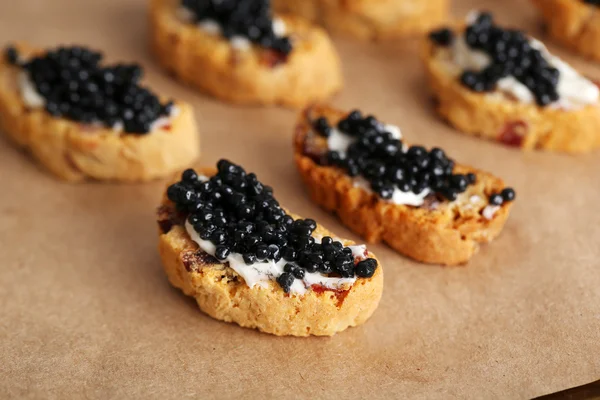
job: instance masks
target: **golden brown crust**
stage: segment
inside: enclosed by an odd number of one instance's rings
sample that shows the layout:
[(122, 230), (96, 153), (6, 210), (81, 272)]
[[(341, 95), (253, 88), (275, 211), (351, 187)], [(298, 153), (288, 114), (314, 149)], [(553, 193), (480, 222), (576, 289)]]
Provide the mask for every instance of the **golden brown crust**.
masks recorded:
[[(52, 116), (42, 109), (29, 109), (24, 103), (18, 88), (18, 68), (10, 65), (5, 60), (0, 60), (0, 127), (16, 145), (25, 149), (42, 165), (60, 179), (75, 182), (83, 181), (87, 179), (123, 181), (147, 181), (166, 176), (184, 168), (196, 160), (199, 154), (199, 142), (192, 110), (188, 104), (180, 102), (175, 103), (180, 112), (172, 121), (169, 129), (161, 129), (146, 135), (118, 134), (109, 129), (99, 128)], [(23, 44), (18, 46), (19, 53), (26, 57), (40, 51)]]
[(600, 8), (592, 5), (586, 4), (581, 0), (532, 0), (535, 5), (539, 8), (548, 27), (548, 31), (553, 38), (570, 48), (585, 56), (596, 60), (600, 60)]
[[(419, 261), (427, 263), (454, 265), (465, 263), (474, 255), (480, 244), (489, 242), (500, 233), (508, 217), (512, 203), (506, 203), (496, 212), (491, 220), (484, 218), (482, 212), (490, 195), (501, 191), (504, 187), (504, 181), (489, 174), (466, 166), (457, 165), (455, 173), (465, 173), (474, 172), (477, 176), (477, 183), (471, 186), (452, 203), (441, 202), (435, 207), (425, 205), (419, 208), (402, 205), (394, 205), (381, 200), (378, 196), (354, 185), (352, 180), (341, 169), (319, 165), (307, 152), (307, 142), (314, 139), (310, 122), (320, 116), (326, 116), (331, 123), (336, 123), (346, 114), (328, 107), (315, 107), (302, 114), (297, 125), (294, 144), (296, 165), (313, 201), (329, 211), (336, 213), (344, 224), (371, 243), (384, 242), (399, 252)], [(475, 202), (471, 201), (472, 196), (478, 196), (479, 200)]]
[(273, 8), (280, 12), (288, 12), (321, 24), (333, 33), (345, 35), (365, 40), (382, 40), (408, 36), (424, 33), (442, 23), (447, 17), (449, 5), (449, 0), (301, 0), (273, 0)]
[(575, 153), (588, 152), (600, 147), (600, 105), (590, 105), (580, 109), (568, 111), (519, 102), (504, 96), (493, 96), (486, 93), (476, 93), (464, 87), (457, 76), (449, 68), (449, 50), (435, 45), (428, 39), (424, 47), (423, 57), (431, 90), (437, 104), (437, 112), (453, 126), (465, 133), (501, 142), (508, 145), (525, 149), (539, 149)]
[(150, 15), (151, 40), (154, 53), (162, 66), (183, 81), (213, 96), (232, 103), (275, 105), (279, 104), (291, 107), (300, 107), (313, 102), (327, 99), (342, 88), (342, 78), (339, 58), (326, 32), (303, 21), (289, 16), (281, 16), (294, 41), (294, 48), (287, 61), (278, 64), (273, 51), (255, 46), (247, 50), (237, 50), (232, 47), (229, 41), (218, 35), (211, 35), (191, 24), (182, 21), (176, 16), (177, 0), (152, 0)]
[[(226, 264), (221, 264), (199, 249), (198, 245), (191, 240), (180, 221), (173, 217), (172, 204), (164, 198), (159, 215), (159, 225), (160, 229), (159, 250), (164, 268), (172, 285), (180, 289), (187, 295), (195, 298), (201, 310), (217, 320), (236, 323), (243, 327), (254, 328), (264, 332), (280, 336), (288, 335), (299, 336), (330, 336), (345, 329), (362, 324), (370, 317), (377, 307), (383, 290), (383, 271), (380, 263), (373, 277), (366, 279), (359, 278), (349, 290), (338, 291), (309, 289), (304, 296), (286, 295), (276, 282), (270, 282), (268, 288), (248, 287), (242, 278)], [(314, 234), (323, 236), (333, 235), (319, 225)], [(204, 170), (203, 174), (209, 176), (213, 174), (214, 170)], [(369, 257), (376, 257), (369, 252)], [(346, 246), (352, 243), (345, 241)]]

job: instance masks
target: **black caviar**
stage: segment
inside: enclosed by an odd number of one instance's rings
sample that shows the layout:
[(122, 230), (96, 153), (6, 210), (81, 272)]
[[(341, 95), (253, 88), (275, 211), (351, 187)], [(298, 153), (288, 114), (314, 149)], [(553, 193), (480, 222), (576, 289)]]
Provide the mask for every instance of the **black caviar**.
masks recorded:
[(516, 197), (516, 194), (513, 188), (505, 188), (499, 193), (493, 193), (489, 198), (489, 204), (499, 206), (506, 202), (514, 201)]
[[(498, 81), (508, 76), (512, 76), (529, 89), (534, 96), (538, 105), (545, 106), (559, 99), (557, 88), (560, 72), (550, 64), (539, 50), (532, 47), (528, 38), (523, 32), (513, 29), (504, 29), (494, 24), (493, 18), (490, 13), (481, 13), (473, 23), (466, 28), (465, 35), (466, 43), (471, 49), (481, 51), (488, 55), (491, 60), (491, 64), (481, 71), (465, 70), (460, 78), (463, 85), (477, 92), (487, 92), (495, 90)], [(442, 46), (448, 46), (455, 40), (454, 35), (445, 28), (430, 34), (430, 39)]]
[[(454, 200), (472, 184), (476, 182), (476, 174), (453, 174), (455, 162), (448, 157), (442, 149), (436, 148), (428, 150), (421, 146), (411, 146), (406, 148), (402, 141), (393, 137), (375, 117), (371, 116), (364, 117), (359, 110), (355, 110), (339, 122), (337, 127), (341, 132), (354, 138), (354, 142), (348, 146), (345, 156), (331, 150), (327, 152), (327, 163), (344, 169), (350, 177), (361, 176), (369, 182), (371, 189), (384, 199), (391, 199), (396, 188), (404, 192), (419, 194), (426, 189), (449, 200)], [(320, 135), (328, 137), (332, 129), (326, 119), (321, 117), (314, 121), (313, 126)]]
[(592, 5), (599, 6), (600, 6), (600, 0), (584, 0), (584, 2)]
[(198, 233), (201, 239), (210, 241), (216, 246), (215, 257), (220, 260), (225, 260), (230, 253), (240, 253), (247, 265), (266, 260), (279, 261), (283, 258), (287, 263), (284, 268), (284, 273), (276, 280), (287, 293), (295, 279), (302, 279), (307, 272), (318, 272), (326, 275), (346, 277), (371, 277), (377, 268), (376, 259), (366, 259), (355, 265), (355, 259), (351, 249), (329, 237), (322, 238), (321, 243), (316, 243), (312, 234), (318, 225), (311, 219), (294, 219), (288, 215), (273, 196), (272, 188), (261, 183), (253, 173), (248, 173), (241, 167), (226, 160), (220, 160), (217, 165), (218, 173), (207, 180), (199, 180), (197, 173), (190, 169), (184, 172), (181, 181), (170, 186), (167, 191), (168, 197), (180, 211), (187, 214), (187, 220)]
[(7, 61), (23, 69), (40, 95), (45, 99), (45, 108), (52, 116), (65, 118), (84, 123), (101, 123), (105, 126), (112, 127), (119, 123), (123, 124), (124, 131), (128, 133), (144, 134), (149, 132), (152, 124), (160, 117), (169, 116), (173, 106), (172, 102), (162, 104), (156, 95), (148, 89), (138, 85), (144, 71), (138, 64), (119, 64), (104, 67), (100, 66), (103, 54), (82, 47), (75, 46), (71, 47), (59, 47), (27, 60), (21, 60), (15, 47), (9, 47), (4, 51)]
[(280, 37), (276, 35), (273, 29), (270, 0), (182, 0), (182, 5), (193, 13), (196, 23), (208, 20), (214, 21), (221, 27), (222, 35), (230, 40), (234, 36), (242, 36), (254, 43), (286, 55), (292, 51), (292, 45), (289, 37)]

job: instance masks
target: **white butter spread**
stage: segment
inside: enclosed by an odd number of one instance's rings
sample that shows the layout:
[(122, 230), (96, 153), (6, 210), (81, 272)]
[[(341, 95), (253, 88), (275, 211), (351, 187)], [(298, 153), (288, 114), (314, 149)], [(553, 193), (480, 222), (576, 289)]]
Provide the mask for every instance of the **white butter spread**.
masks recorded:
[(488, 205), (483, 209), (482, 214), (485, 219), (489, 220), (493, 219), (493, 218), (495, 214), (500, 208), (500, 206), (494, 205)]
[(233, 48), (237, 50), (243, 51), (247, 50), (251, 48), (251, 42), (246, 38), (242, 36), (234, 36), (230, 39), (230, 43)]
[(287, 32), (287, 28), (284, 21), (276, 17), (273, 21), (272, 26), (273, 32), (274, 32), (276, 36), (281, 37), (285, 36), (286, 32)]
[[(345, 158), (348, 147), (355, 141), (355, 138), (345, 134), (336, 128), (332, 127), (331, 132), (327, 140), (328, 150), (338, 152), (341, 158)], [(402, 205), (419, 206), (423, 204), (425, 197), (431, 193), (429, 187), (417, 194), (410, 192), (404, 192), (395, 187), (392, 198), (385, 201), (398, 205)], [(390, 133), (393, 139), (401, 140), (402, 136), (400, 129), (394, 125), (384, 125), (384, 130)], [(370, 192), (372, 192), (368, 181), (361, 177), (355, 177), (353, 180), (354, 186)], [(407, 152), (407, 146), (403, 144), (403, 151)]]
[[(421, 206), (424, 202), (426, 196), (431, 193), (429, 188), (424, 189), (423, 191), (418, 194), (412, 192), (404, 192), (395, 187), (391, 200), (385, 200), (395, 204), (400, 205)], [(353, 179), (354, 186), (360, 188), (369, 192), (372, 192), (369, 182), (365, 179), (361, 177), (357, 177)]]
[(20, 91), (23, 101), (27, 107), (32, 108), (41, 108), (45, 106), (45, 99), (37, 91), (33, 83), (26, 72), (20, 72), (18, 80)]
[(211, 20), (204, 20), (198, 23), (199, 28), (210, 34), (215, 35), (220, 35), (222, 31), (220, 26), (217, 21)]
[[(289, 262), (282, 259), (277, 262), (270, 260), (263, 262), (259, 262), (249, 265), (245, 263), (241, 254), (237, 253), (231, 253), (223, 262), (227, 262), (232, 269), (243, 278), (247, 285), (252, 288), (256, 286), (266, 288), (268, 287), (268, 282), (276, 280), (284, 272), (284, 268)], [(356, 281), (357, 277), (347, 278), (328, 277), (319, 273), (312, 273), (306, 272), (303, 280), (295, 279), (290, 289), (290, 293), (299, 295), (303, 295), (313, 285), (320, 285), (329, 289), (349, 289)], [(186, 222), (186, 230), (193, 241), (205, 252), (212, 256), (215, 255), (216, 246), (211, 242), (207, 240), (202, 240), (191, 224)], [(364, 259), (365, 246), (349, 246), (352, 250), (354, 256)]]
[[(550, 107), (570, 110), (582, 108), (588, 105), (597, 104), (600, 100), (600, 89), (592, 82), (581, 75), (568, 64), (550, 53), (546, 47), (538, 40), (530, 39), (530, 46), (540, 51), (549, 64), (558, 70), (560, 74), (557, 89), (559, 99), (550, 105)], [(472, 49), (466, 44), (464, 34), (455, 39), (450, 49), (453, 66), (452, 70), (459, 76), (465, 70), (472, 70), (478, 72), (491, 65), (491, 58), (484, 52)], [(527, 87), (512, 76), (508, 76), (499, 80), (496, 85), (500, 91), (510, 95), (521, 102), (529, 104), (535, 104), (535, 97)], [(472, 23), (477, 19), (478, 13), (470, 13), (467, 18), (467, 23)], [(495, 93), (489, 93), (488, 95), (494, 97)]]

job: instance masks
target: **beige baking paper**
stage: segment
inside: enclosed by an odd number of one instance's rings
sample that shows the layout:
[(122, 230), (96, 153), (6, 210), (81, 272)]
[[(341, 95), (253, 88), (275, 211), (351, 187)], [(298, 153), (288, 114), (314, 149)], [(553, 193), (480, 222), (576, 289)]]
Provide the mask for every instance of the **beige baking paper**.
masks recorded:
[[(459, 134), (435, 117), (425, 84), (416, 42), (371, 44), (335, 39), (344, 61), (346, 88), (332, 103), (343, 108), (358, 107), (400, 127), (409, 142), (442, 146), (457, 160), (494, 172), (516, 188), (518, 198), (504, 232), (493, 244), (483, 247), (466, 268), (446, 268), (418, 264), (381, 245), (372, 246), (385, 268), (385, 290), (379, 309), (365, 325), (328, 338), (279, 338), (213, 320), (200, 312), (193, 301), (168, 285), (157, 254), (157, 232), (154, 213), (165, 183), (141, 185), (92, 184), (70, 185), (55, 180), (2, 138), (0, 146), (0, 398), (197, 398), (201, 399), (256, 398), (529, 398), (597, 380), (600, 376), (600, 152), (580, 157), (519, 151)], [(4, 0), (0, 2), (0, 41), (24, 40), (43, 46), (77, 42), (104, 50), (110, 60), (139, 61), (147, 68), (146, 81), (158, 89), (194, 104), (202, 135), (203, 164), (212, 165), (222, 156), (242, 164), (274, 187), (281, 202), (299, 214), (313, 217), (342, 236), (359, 239), (309, 200), (292, 163), (291, 137), (296, 114), (291, 110), (233, 107), (216, 101), (178, 84), (156, 66), (148, 50), (145, 0)], [(456, 0), (453, 13), (458, 17), (474, 6), (494, 10), (499, 20), (539, 34), (540, 21), (526, 0)], [(550, 48), (599, 80), (600, 68), (550, 44)]]

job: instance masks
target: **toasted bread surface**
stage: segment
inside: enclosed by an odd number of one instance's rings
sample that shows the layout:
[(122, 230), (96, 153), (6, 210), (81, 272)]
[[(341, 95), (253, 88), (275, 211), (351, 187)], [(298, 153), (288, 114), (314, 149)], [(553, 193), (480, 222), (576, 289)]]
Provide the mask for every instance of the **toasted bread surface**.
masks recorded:
[(571, 49), (587, 57), (600, 61), (600, 8), (586, 3), (580, 0), (531, 0), (540, 10), (547, 25), (549, 34), (556, 40)]
[(446, 19), (449, 6), (448, 0), (349, 0), (345, 1), (333, 0), (273, 0), (273, 9), (283, 12), (295, 14), (321, 24), (333, 33), (352, 37), (364, 40), (383, 40), (416, 35), (423, 33), (440, 24)]

